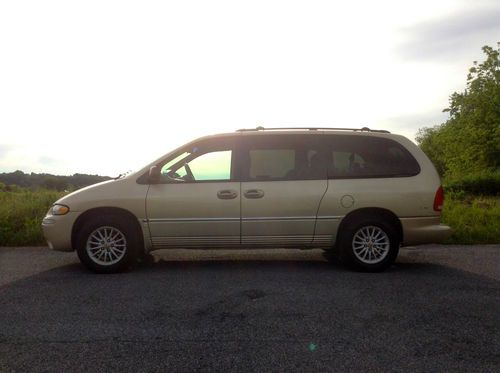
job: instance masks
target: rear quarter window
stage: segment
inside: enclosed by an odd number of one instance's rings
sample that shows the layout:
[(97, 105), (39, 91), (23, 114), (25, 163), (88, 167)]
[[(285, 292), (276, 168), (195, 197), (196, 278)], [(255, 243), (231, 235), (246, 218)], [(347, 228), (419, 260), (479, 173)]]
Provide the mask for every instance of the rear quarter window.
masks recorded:
[(330, 159), (328, 170), (329, 177), (338, 179), (347, 178), (372, 178), (395, 177), (408, 177), (417, 175), (420, 171), (420, 167), (418, 163), (408, 150), (396, 141), (390, 139), (365, 136), (357, 136), (344, 135), (340, 136), (331, 136), (326, 140)]

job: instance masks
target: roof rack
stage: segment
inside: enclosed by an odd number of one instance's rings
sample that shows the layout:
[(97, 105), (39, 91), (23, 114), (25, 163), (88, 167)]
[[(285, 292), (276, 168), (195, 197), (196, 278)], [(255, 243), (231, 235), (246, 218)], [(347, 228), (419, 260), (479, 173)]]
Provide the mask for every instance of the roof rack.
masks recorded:
[(367, 127), (357, 128), (345, 128), (323, 127), (280, 127), (266, 128), (259, 126), (251, 129), (238, 129), (237, 132), (249, 132), (256, 131), (279, 130), (308, 130), (312, 131), (321, 130), (332, 130), (353, 131), (368, 132), (387, 133), (391, 133), (386, 130), (373, 130)]

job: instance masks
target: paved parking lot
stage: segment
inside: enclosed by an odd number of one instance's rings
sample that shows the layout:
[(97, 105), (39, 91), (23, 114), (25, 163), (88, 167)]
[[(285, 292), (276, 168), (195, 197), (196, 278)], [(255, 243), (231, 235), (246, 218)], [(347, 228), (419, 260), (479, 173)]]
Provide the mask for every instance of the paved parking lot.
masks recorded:
[(141, 266), (132, 272), (113, 275), (98, 275), (88, 272), (80, 266), (75, 253), (56, 253), (44, 248), (0, 248), (0, 371), (138, 371), (190, 371), (195, 370), (224, 371), (374, 371), (500, 371), (500, 245), (485, 246), (429, 246), (402, 250), (396, 265), (386, 272), (378, 274), (352, 272), (324, 261), (321, 251), (222, 251), (193, 252), (180, 250), (157, 252), (155, 263)]

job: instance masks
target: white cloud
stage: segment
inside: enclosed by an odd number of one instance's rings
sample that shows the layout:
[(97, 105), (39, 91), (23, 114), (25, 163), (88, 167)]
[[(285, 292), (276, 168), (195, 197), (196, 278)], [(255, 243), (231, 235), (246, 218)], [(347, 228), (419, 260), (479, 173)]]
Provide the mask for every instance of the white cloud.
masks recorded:
[[(342, 2), (320, 1), (186, 1), (179, 2), (86, 1), (82, 3), (63, 1), (1, 2), (0, 11), (0, 142), (16, 149), (0, 156), (0, 171), (22, 170), (66, 174), (81, 172), (114, 175), (131, 168), (137, 168), (186, 141), (205, 134), (235, 130), (242, 127), (296, 125), (384, 127), (390, 131), (412, 136), (419, 121), (424, 125), (446, 105), (449, 93), (464, 86), (467, 68), (480, 52), (481, 36), (477, 45), (470, 41), (471, 58), (462, 53), (455, 59), (422, 63), (422, 58), (402, 61), (398, 48), (404, 40), (403, 29), (417, 30), (430, 19), (442, 18), (470, 9), (469, 2), (445, 1), (422, 1), (411, 3), (396, 1), (364, 1)], [(394, 119), (412, 117), (411, 124)]]

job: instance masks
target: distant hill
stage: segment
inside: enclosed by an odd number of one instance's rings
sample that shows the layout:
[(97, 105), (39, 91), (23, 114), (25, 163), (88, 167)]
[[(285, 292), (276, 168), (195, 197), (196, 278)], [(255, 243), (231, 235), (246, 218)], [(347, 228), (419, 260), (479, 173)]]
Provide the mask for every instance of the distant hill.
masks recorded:
[(0, 173), (0, 182), (8, 186), (16, 185), (24, 188), (37, 189), (41, 188), (60, 191), (77, 189), (103, 181), (110, 180), (112, 177), (105, 176), (82, 174), (77, 173), (71, 176), (63, 176), (48, 174), (26, 173), (18, 170), (10, 173)]

